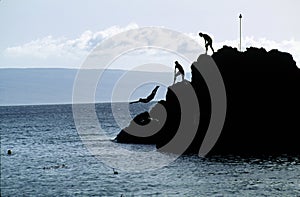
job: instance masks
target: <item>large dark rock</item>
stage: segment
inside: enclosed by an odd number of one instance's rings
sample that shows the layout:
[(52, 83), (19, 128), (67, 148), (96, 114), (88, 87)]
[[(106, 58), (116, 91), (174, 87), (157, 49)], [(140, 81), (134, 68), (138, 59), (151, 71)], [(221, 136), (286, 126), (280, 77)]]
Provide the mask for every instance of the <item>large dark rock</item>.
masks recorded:
[[(253, 48), (249, 48), (244, 52), (240, 52), (235, 48), (225, 46), (212, 56), (219, 69), (224, 81), (227, 99), (227, 111), (224, 126), (221, 134), (217, 142), (209, 154), (212, 155), (229, 154), (248, 155), (255, 155), (300, 154), (300, 145), (299, 141), (300, 127), (300, 71), (295, 62), (290, 54), (281, 52), (277, 50), (272, 50), (268, 52), (264, 49)], [(191, 121), (191, 127), (199, 125), (196, 134), (187, 147), (185, 153), (198, 153), (210, 122), (211, 114), (211, 100), (207, 85), (199, 71), (192, 64), (192, 82), (187, 81), (181, 82), (169, 87), (165, 101), (160, 101), (148, 112), (138, 115), (129, 126), (120, 132), (116, 138), (116, 142), (127, 143), (138, 143), (153, 144), (165, 151), (180, 153), (180, 150), (164, 148), (164, 145), (170, 143), (178, 131), (183, 110), (181, 107), (186, 106), (178, 101), (178, 96), (190, 94), (185, 90), (192, 86), (197, 97), (199, 106), (193, 106), (200, 109), (200, 117), (196, 121)], [(194, 120), (197, 115), (192, 109), (190, 114), (184, 115), (184, 119)], [(143, 133), (143, 137), (138, 137), (131, 135), (131, 131)], [(165, 110), (167, 117), (163, 116)], [(190, 130), (186, 128), (187, 135)]]

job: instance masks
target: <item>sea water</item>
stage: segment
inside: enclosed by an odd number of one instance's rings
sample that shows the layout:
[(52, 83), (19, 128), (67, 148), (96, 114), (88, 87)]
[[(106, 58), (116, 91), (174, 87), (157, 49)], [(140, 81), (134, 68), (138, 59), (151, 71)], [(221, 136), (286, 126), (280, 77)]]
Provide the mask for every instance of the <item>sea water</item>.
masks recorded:
[[(300, 196), (300, 163), (299, 158), (285, 155), (279, 157), (251, 158), (242, 158), (234, 156), (205, 158), (201, 158), (195, 155), (178, 157), (175, 161), (159, 169), (134, 172), (120, 170), (118, 174), (114, 174), (112, 168), (100, 159), (94, 156), (85, 145), (77, 131), (72, 111), (72, 105), (34, 105), (32, 106), (0, 106), (1, 157), (1, 196), (122, 196), (249, 196)], [(109, 139), (113, 139), (118, 133), (120, 129), (112, 112), (110, 103), (96, 104), (97, 117)], [(130, 112), (133, 116), (150, 108), (153, 103), (148, 104), (136, 104), (130, 106)], [(135, 145), (127, 145), (136, 151), (147, 149), (155, 150), (155, 146)], [(130, 154), (127, 159), (121, 160), (125, 165), (129, 160)], [(103, 147), (112, 151), (114, 147)], [(6, 154), (8, 150), (12, 151), (11, 155)], [(129, 120), (124, 119), (125, 123)]]

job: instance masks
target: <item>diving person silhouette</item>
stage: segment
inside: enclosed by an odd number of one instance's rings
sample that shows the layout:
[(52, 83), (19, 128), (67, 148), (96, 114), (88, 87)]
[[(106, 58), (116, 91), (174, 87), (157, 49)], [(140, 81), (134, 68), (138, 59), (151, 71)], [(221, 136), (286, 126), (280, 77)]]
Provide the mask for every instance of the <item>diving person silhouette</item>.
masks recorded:
[(147, 103), (154, 99), (155, 96), (157, 91), (160, 86), (156, 86), (152, 91), (150, 95), (146, 98), (141, 98), (137, 101), (130, 102), (130, 104), (141, 102), (143, 103)]

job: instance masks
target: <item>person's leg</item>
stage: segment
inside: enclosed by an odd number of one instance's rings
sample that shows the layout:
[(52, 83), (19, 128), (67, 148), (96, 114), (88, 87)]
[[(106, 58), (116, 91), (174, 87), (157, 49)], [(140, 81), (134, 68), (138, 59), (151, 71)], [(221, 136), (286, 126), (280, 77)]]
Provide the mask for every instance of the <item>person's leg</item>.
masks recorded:
[(173, 83), (174, 85), (176, 80), (177, 74), (177, 73), (174, 74), (174, 79)]
[(204, 54), (207, 54), (208, 48), (208, 42), (205, 46), (206, 50), (206, 53)]
[(211, 43), (210, 46), (210, 47), (214, 54), (214, 50)]
[(184, 81), (184, 74), (181, 74), (182, 78), (182, 81)]
[(178, 76), (181, 74), (178, 70), (177, 72), (174, 76), (174, 80), (173, 84), (175, 84), (176, 78)]

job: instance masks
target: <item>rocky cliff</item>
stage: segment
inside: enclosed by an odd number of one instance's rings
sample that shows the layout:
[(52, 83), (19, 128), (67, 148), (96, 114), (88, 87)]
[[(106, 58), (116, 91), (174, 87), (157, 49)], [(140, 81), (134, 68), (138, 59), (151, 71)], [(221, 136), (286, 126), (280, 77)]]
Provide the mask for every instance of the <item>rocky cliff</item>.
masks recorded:
[[(262, 48), (248, 48), (245, 52), (240, 52), (235, 48), (225, 46), (213, 54), (212, 58), (216, 64), (222, 76), (226, 92), (226, 101), (227, 107), (225, 121), (220, 136), (208, 155), (224, 155), (228, 154), (245, 155), (266, 155), (289, 154), (300, 154), (300, 145), (299, 141), (300, 131), (300, 70), (290, 54), (274, 50), (268, 52)], [(135, 117), (128, 127), (123, 129), (116, 138), (116, 142), (125, 143), (155, 144), (160, 150), (182, 154), (182, 147), (185, 154), (198, 154), (211, 120), (212, 102), (210, 91), (202, 75), (193, 62), (191, 66), (192, 74), (192, 82), (184, 81), (169, 87), (165, 100), (159, 101), (149, 112), (145, 112)], [(192, 101), (193, 107), (188, 100), (196, 97), (198, 107)], [(183, 120), (186, 126), (183, 132), (181, 128)], [(204, 54), (198, 58), (210, 58)], [(197, 128), (195, 133), (192, 133), (194, 128)], [(197, 109), (201, 110), (199, 116)], [(189, 140), (187, 136), (193, 136)], [(137, 138), (136, 133), (140, 134)]]

